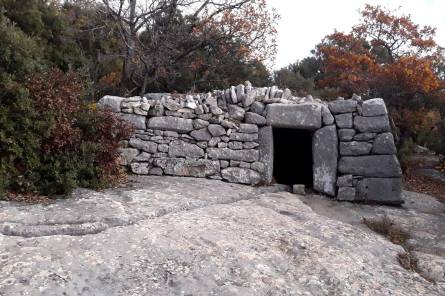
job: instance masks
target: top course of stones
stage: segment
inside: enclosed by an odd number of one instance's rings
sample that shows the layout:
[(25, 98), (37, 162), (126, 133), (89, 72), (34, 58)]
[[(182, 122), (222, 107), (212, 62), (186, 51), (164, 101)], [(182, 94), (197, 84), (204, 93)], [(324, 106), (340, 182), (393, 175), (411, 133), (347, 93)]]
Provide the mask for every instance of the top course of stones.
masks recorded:
[(401, 172), (397, 157), (386, 108), (383, 99), (374, 99), (363, 101), (358, 95), (346, 100), (341, 98), (329, 103), (308, 96), (304, 98), (294, 97), (289, 89), (281, 90), (276, 87), (254, 87), (248, 82), (237, 86), (202, 94), (184, 94), (150, 93), (140, 97), (125, 98), (105, 95), (97, 104), (103, 108), (110, 108), (135, 126), (135, 134), (123, 144), (121, 162), (136, 174), (168, 175), (202, 177), (246, 184), (272, 183), (273, 163), (273, 127), (309, 130), (313, 132), (313, 189), (342, 200), (359, 201), (371, 201), (395, 204), (401, 203)]

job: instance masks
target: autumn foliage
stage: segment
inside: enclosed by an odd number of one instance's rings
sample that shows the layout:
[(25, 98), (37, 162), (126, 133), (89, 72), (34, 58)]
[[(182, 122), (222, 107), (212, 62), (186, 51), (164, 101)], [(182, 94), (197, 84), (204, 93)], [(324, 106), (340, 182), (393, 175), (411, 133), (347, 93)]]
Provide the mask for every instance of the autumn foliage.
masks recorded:
[[(322, 61), (321, 77), (317, 82), (319, 87), (329, 87), (339, 89), (340, 95), (349, 96), (355, 93), (368, 97), (380, 97), (384, 98), (389, 107), (400, 133), (404, 136), (416, 137), (416, 132), (419, 122), (417, 115), (434, 113), (436, 118), (433, 122), (437, 123), (444, 119), (445, 87), (443, 67), (445, 59), (442, 48), (435, 43), (435, 29), (428, 26), (421, 27), (413, 22), (409, 16), (401, 15), (396, 11), (391, 11), (379, 6), (366, 5), (361, 12), (361, 22), (348, 33), (336, 32), (325, 37), (316, 49), (316, 57)], [(431, 127), (431, 132), (438, 129)]]

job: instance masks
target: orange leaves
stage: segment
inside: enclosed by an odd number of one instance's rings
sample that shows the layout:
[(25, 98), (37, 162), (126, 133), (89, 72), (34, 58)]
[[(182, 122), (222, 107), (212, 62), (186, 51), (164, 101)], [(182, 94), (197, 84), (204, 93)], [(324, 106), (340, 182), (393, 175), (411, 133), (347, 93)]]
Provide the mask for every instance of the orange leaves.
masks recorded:
[(406, 56), (399, 59), (392, 64), (381, 66), (375, 74), (382, 76), (381, 81), (387, 81), (387, 83), (391, 82), (398, 85), (401, 88), (407, 91), (427, 94), (435, 91), (440, 88), (442, 83), (433, 70), (431, 60), (427, 58), (419, 58), (411, 56)]
[(362, 21), (348, 34), (337, 32), (327, 36), (317, 48), (317, 55), (323, 60), (323, 77), (319, 82), (320, 86), (340, 87), (345, 93), (350, 94), (354, 92), (371, 93), (388, 98), (395, 97), (411, 98), (418, 94), (432, 96), (445, 87), (445, 83), (437, 74), (438, 65), (444, 64), (444, 55), (437, 46), (434, 40), (435, 29), (428, 26), (420, 27), (412, 22), (409, 16), (399, 16), (394, 13), (379, 6), (366, 5), (362, 13)]

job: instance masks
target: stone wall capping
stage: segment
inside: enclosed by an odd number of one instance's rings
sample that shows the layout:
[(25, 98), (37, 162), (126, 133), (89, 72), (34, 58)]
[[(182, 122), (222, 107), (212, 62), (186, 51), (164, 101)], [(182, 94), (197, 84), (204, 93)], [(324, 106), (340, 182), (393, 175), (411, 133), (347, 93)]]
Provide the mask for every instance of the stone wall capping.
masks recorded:
[(280, 90), (277, 86), (265, 87), (254, 87), (249, 81), (236, 86), (200, 94), (187, 94), (151, 93), (138, 97), (125, 98), (113, 96), (105, 96), (97, 102), (98, 108), (109, 109), (135, 126), (135, 132), (120, 148), (120, 164), (127, 167), (131, 173), (145, 175), (166, 175), (200, 177), (252, 185), (272, 183), (273, 176), (274, 152), (274, 142), (273, 129), (278, 128), (308, 130), (312, 133), (313, 190), (346, 201), (361, 201), (394, 204), (401, 204), (401, 171), (384, 101), (379, 98), (364, 101), (355, 93), (350, 99), (338, 98), (334, 101), (326, 102), (312, 96), (294, 97), (289, 89)]

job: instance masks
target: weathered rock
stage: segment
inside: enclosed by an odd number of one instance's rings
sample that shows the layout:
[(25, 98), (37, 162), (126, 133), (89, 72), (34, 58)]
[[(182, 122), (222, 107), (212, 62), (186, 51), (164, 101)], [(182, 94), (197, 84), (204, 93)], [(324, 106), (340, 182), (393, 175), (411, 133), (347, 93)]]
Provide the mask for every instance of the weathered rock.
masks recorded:
[(240, 168), (249, 168), (250, 170), (251, 165), (250, 163), (241, 161), (239, 165)]
[(265, 108), (265, 105), (262, 103), (258, 101), (255, 101), (250, 107), (250, 111), (261, 115), (263, 112)]
[(164, 106), (161, 101), (157, 101), (153, 106), (148, 112), (149, 117), (150, 116), (154, 116), (157, 117), (165, 115), (164, 114)]
[(220, 167), (223, 169), (229, 166), (229, 161), (225, 160), (220, 160)]
[(356, 188), (352, 187), (340, 187), (338, 191), (337, 198), (338, 200), (345, 201), (354, 201), (356, 198)]
[(131, 148), (121, 148), (120, 150), (119, 148), (120, 160), (120, 165), (125, 165), (123, 166), (130, 164), (133, 159), (139, 154), (139, 151), (137, 149)]
[(150, 153), (145, 152), (141, 152), (141, 153), (137, 155), (134, 159), (134, 161), (139, 162), (146, 162), (150, 161), (150, 160), (152, 156)]
[(173, 111), (177, 111), (177, 110), (181, 109), (181, 104), (177, 101), (171, 98), (166, 98), (162, 105), (164, 105), (166, 109)]
[(168, 153), (169, 157), (182, 157), (199, 158), (204, 156), (204, 150), (198, 147), (197, 145), (184, 142), (185, 141), (172, 141), (170, 144)]
[(154, 167), (150, 169), (149, 174), (150, 175), (158, 176), (162, 176), (163, 174), (163, 170), (159, 167)]
[(230, 136), (230, 140), (234, 141), (249, 142), (250, 142), (258, 140), (258, 134), (256, 133), (251, 134), (241, 133), (231, 133)]
[[(444, 221), (443, 216), (444, 206), (429, 196), (405, 192), (410, 201), (403, 208), (362, 206), (340, 203), (315, 195), (305, 197), (283, 192), (270, 193), (263, 187), (259, 188), (211, 180), (162, 176), (132, 176), (130, 186), (102, 191), (76, 190), (71, 198), (58, 200), (44, 206), (13, 203), (3, 201), (0, 219), (0, 270), (0, 295), (154, 295), (158, 296), (177, 295), (289, 295), (421, 295), (436, 296), (443, 295), (443, 268), (437, 284), (427, 281), (417, 273), (402, 268), (396, 257), (404, 250), (378, 234), (364, 230), (363, 217), (381, 217), (387, 215), (399, 226), (408, 225), (414, 246), (423, 246), (422, 253), (429, 249), (437, 255), (443, 253)], [(415, 255), (422, 269), (434, 269), (432, 256), (425, 258)]]
[(248, 133), (246, 134), (258, 133), (258, 126), (253, 124), (240, 124), (238, 132), (241, 133)]
[(221, 108), (213, 106), (211, 106), (210, 109), (212, 114), (215, 115), (220, 115), (224, 114), (223, 110)]
[(370, 99), (363, 102), (362, 107), (362, 115), (365, 116), (373, 116), (386, 115), (387, 111), (385, 103), (382, 98), (376, 98), (374, 99)]
[(368, 141), (374, 139), (377, 134), (375, 133), (358, 133), (360, 134), (356, 134), (353, 139), (357, 141)]
[(251, 112), (246, 112), (245, 117), (245, 121), (246, 123), (255, 124), (259, 126), (262, 126), (266, 124), (266, 118), (258, 114)]
[(151, 165), (147, 163), (139, 163), (135, 162), (130, 164), (131, 170), (134, 174), (143, 175), (147, 175), (149, 172)]
[(236, 160), (240, 161), (253, 162), (258, 160), (259, 156), (259, 152), (256, 150), (233, 150), (225, 148), (208, 148), (207, 151), (209, 158), (215, 159)]
[(165, 137), (178, 138), (179, 136), (180, 135), (176, 132), (172, 131), (165, 131), (164, 134)]
[(259, 173), (255, 171), (250, 169), (244, 168), (228, 167), (230, 168), (223, 169), (221, 172), (222, 178), (230, 182), (245, 184), (249, 184), (254, 185), (258, 184), (261, 180), (260, 174)]
[(339, 129), (338, 132), (338, 136), (340, 141), (351, 141), (356, 133), (354, 129)]
[(239, 150), (243, 149), (243, 144), (242, 142), (232, 141), (228, 143), (228, 148), (231, 149), (235, 150)]
[(129, 142), (129, 145), (132, 147), (145, 151), (149, 153), (156, 153), (157, 151), (157, 144), (153, 142), (149, 141), (145, 141), (137, 138), (131, 138)]
[(402, 183), (400, 178), (365, 178), (362, 180), (358, 181), (357, 188), (357, 199), (364, 201), (371, 201), (380, 203), (393, 204), (399, 204), (403, 203), (401, 196), (401, 191)]
[(335, 120), (336, 124), (339, 129), (348, 129), (353, 127), (353, 118), (352, 113), (345, 113), (343, 114), (335, 115)]
[(234, 86), (233, 85), (230, 89), (230, 96), (232, 103), (236, 104), (238, 101), (237, 95), (236, 92), (236, 87)]
[(281, 97), (281, 98), (286, 100), (291, 98), (292, 97), (292, 93), (290, 89), (288, 88), (286, 88), (283, 92), (282, 96)]
[(120, 113), (119, 116), (124, 120), (130, 123), (137, 129), (141, 129), (141, 130), (146, 128), (146, 118), (145, 116), (130, 114), (124, 114)]
[(358, 130), (363, 133), (370, 132), (375, 132), (377, 133), (382, 132), (386, 132), (390, 131), (390, 127), (389, 120), (387, 116), (378, 116), (372, 117), (356, 116), (354, 119), (354, 127)]
[(305, 185), (303, 184), (294, 184), (292, 187), (292, 192), (295, 194), (301, 195), (305, 195)]
[(351, 174), (360, 176), (377, 177), (400, 177), (402, 172), (398, 161), (396, 156), (392, 155), (374, 155), (370, 156), (361, 156), (351, 157), (349, 156), (341, 157), (339, 163), (339, 172), (343, 174)]
[(372, 144), (365, 142), (361, 142), (353, 141), (351, 142), (340, 142), (340, 155), (352, 156), (357, 155), (365, 155), (370, 153), (373, 146)]
[(328, 106), (330, 111), (334, 114), (348, 113), (352, 113), (356, 111), (357, 105), (357, 101), (349, 99), (350, 100), (337, 100), (329, 103)]
[(193, 125), (193, 121), (190, 119), (186, 119), (175, 117), (153, 117), (148, 120), (147, 127), (154, 130), (158, 129), (162, 130), (173, 131), (180, 133), (187, 133), (193, 130), (194, 129)]
[(207, 128), (203, 128), (199, 130), (195, 130), (190, 133), (191, 136), (198, 141), (209, 141), (212, 137), (212, 136), (209, 132)]
[(273, 138), (273, 130), (271, 126), (267, 126), (259, 129), (259, 144), (260, 142), (259, 151), (259, 161), (265, 165), (265, 169), (262, 175), (262, 179), (265, 184), (269, 184), (272, 182), (273, 172), (274, 147)]
[(337, 178), (337, 186), (342, 187), (352, 187), (353, 185), (353, 176), (351, 175), (342, 175)]
[(211, 147), (215, 147), (221, 140), (221, 138), (219, 137), (212, 137), (208, 143), (208, 146)]
[(208, 126), (208, 129), (210, 133), (213, 137), (218, 137), (226, 134), (226, 132), (225, 128), (220, 125), (214, 124), (212, 124)]
[(335, 196), (335, 189), (337, 173), (338, 149), (338, 141), (337, 132), (335, 126), (331, 125), (332, 126), (327, 126), (320, 129), (315, 132), (313, 138), (313, 162), (314, 190), (325, 193), (331, 196)]
[(121, 103), (124, 98), (115, 96), (107, 96), (109, 95), (102, 97), (98, 102), (97, 104), (100, 109), (106, 109), (107, 107), (111, 109), (112, 111), (117, 113), (120, 112), (121, 112)]
[(158, 151), (161, 152), (168, 152), (169, 150), (169, 145), (165, 144), (162, 144), (158, 145)]
[(244, 142), (243, 144), (243, 148), (246, 149), (252, 149), (257, 147), (260, 145), (256, 142)]
[(388, 132), (377, 135), (373, 143), (372, 153), (375, 154), (396, 154), (397, 151), (394, 143), (394, 139), (392, 133)]
[(253, 163), (252, 162), (251, 167), (254, 171), (255, 170), (261, 174), (263, 173), (265, 169), (265, 165), (261, 162), (258, 161)]
[(242, 97), (241, 101), (243, 106), (246, 107), (250, 106), (253, 102), (254, 103), (256, 95), (256, 91), (248, 88), (246, 86), (246, 94)]
[(333, 116), (328, 108), (329, 107), (327, 107), (323, 105), (321, 110), (322, 114), (322, 118), (324, 126), (325, 125), (332, 125), (334, 122), (334, 116)]
[(240, 121), (244, 119), (245, 111), (244, 109), (236, 105), (228, 105), (228, 109), (229, 115), (231, 119), (240, 120)]
[(234, 129), (238, 126), (236, 124), (228, 120), (224, 120), (221, 122), (221, 126), (222, 126), (228, 129)]
[(303, 129), (310, 130), (314, 130), (320, 128), (322, 124), (321, 113), (321, 105), (317, 104), (307, 103), (302, 104), (296, 104), (292, 105), (282, 104), (269, 104), (266, 109), (267, 109), (267, 124), (274, 127)]
[(216, 174), (220, 171), (219, 161), (214, 161), (203, 159), (194, 160), (196, 159), (170, 158), (158, 158), (160, 159), (155, 159), (154, 164), (159, 167), (163, 169), (164, 174), (178, 176), (200, 177), (204, 177)]

